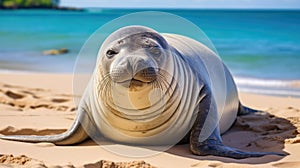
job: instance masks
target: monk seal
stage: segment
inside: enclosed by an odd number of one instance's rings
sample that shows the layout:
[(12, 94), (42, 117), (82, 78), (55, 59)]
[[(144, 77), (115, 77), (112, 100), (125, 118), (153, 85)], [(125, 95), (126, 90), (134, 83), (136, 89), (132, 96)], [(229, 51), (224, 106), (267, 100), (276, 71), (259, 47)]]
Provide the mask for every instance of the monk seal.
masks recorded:
[[(187, 37), (175, 34), (161, 34), (152, 29), (142, 26), (128, 26), (119, 29), (110, 35), (103, 43), (99, 51), (97, 62), (93, 75), (81, 99), (78, 109), (78, 113), (73, 125), (67, 132), (57, 135), (37, 136), (31, 135), (1, 136), (2, 139), (31, 142), (50, 142), (60, 145), (66, 145), (80, 143), (91, 135), (100, 135), (117, 142), (128, 144), (153, 145), (160, 145), (178, 143), (180, 139), (187, 140), (190, 144), (190, 150), (197, 155), (213, 155), (240, 159), (250, 157), (258, 157), (271, 154), (281, 154), (270, 152), (246, 152), (226, 146), (222, 143), (221, 134), (227, 131), (235, 121), (237, 114), (246, 114), (252, 110), (241, 105), (233, 78), (228, 69), (218, 58), (214, 52), (199, 42)], [(207, 65), (216, 66), (209, 69), (221, 69), (220, 73), (207, 70)], [(218, 92), (212, 87), (224, 84)], [(224, 97), (224, 106), (219, 106), (221, 102), (216, 100)], [(210, 82), (220, 79), (220, 83), (214, 84)], [(212, 75), (216, 79), (211, 81)]]

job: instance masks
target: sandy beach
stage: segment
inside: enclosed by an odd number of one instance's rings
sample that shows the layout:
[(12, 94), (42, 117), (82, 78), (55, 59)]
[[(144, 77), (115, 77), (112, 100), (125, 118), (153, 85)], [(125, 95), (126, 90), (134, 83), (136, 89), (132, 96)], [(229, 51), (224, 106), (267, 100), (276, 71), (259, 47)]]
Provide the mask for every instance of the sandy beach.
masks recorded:
[[(283, 157), (279, 156), (266, 156), (259, 158), (251, 158), (238, 160), (234, 159), (211, 156), (204, 157), (192, 155), (189, 150), (188, 145), (177, 145), (165, 152), (150, 157), (136, 158), (126, 157), (114, 154), (105, 150), (90, 140), (78, 145), (70, 146), (56, 146), (50, 143), (28, 143), (0, 140), (0, 167), (94, 167), (166, 167), (176, 167), (180, 168), (191, 167), (203, 168), (208, 167), (224, 168), (251, 167), (262, 167), (266, 168), (273, 167), (282, 168), (286, 167), (293, 168), (300, 167), (300, 99), (291, 97), (280, 97), (248, 94), (246, 93), (240, 93), (240, 98), (243, 103), (249, 107), (261, 110), (259, 113), (238, 117), (235, 124), (223, 137), (224, 143), (229, 146), (248, 151), (271, 151), (289, 154)], [(17, 134), (34, 134), (38, 135), (55, 134), (63, 132), (70, 127), (76, 114), (76, 106), (73, 101), (72, 90), (72, 74), (19, 73), (0, 73), (0, 134), (10, 135)]]

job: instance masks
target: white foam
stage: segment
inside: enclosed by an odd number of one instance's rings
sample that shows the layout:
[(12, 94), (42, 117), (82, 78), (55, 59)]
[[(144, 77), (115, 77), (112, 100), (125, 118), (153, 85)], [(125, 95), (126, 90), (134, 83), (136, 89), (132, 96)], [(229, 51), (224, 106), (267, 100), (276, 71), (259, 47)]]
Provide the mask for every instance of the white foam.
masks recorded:
[(286, 96), (296, 97), (300, 97), (300, 91), (283, 90), (267, 89), (261, 89), (245, 88), (240, 88), (239, 86), (238, 90), (242, 92), (254, 93), (258, 94), (269, 95)]
[(236, 77), (234, 78), (237, 85), (244, 86), (252, 86), (261, 87), (265, 87), (288, 88), (299, 88), (300, 90), (300, 80), (279, 80), (267, 79), (249, 78)]
[(27, 70), (29, 71), (25, 70), (14, 70), (4, 69), (0, 69), (0, 74), (27, 74), (36, 73), (41, 73), (37, 71), (31, 71)]
[(272, 95), (285, 96), (300, 97), (300, 80), (280, 80), (251, 78), (235, 77), (235, 81), (239, 90), (240, 91), (244, 92), (261, 94)]

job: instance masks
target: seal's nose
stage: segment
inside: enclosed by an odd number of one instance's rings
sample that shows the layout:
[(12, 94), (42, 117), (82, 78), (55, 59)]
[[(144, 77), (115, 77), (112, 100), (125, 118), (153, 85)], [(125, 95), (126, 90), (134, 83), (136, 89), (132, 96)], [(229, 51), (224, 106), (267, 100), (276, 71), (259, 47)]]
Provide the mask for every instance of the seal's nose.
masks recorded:
[(112, 65), (110, 72), (111, 79), (115, 82), (123, 82), (128, 81), (133, 79), (138, 80), (142, 82), (151, 82), (155, 80), (157, 75), (156, 69), (154, 67), (154, 63), (148, 60), (141, 57), (136, 57), (138, 56), (132, 57), (129, 56), (115, 61)]

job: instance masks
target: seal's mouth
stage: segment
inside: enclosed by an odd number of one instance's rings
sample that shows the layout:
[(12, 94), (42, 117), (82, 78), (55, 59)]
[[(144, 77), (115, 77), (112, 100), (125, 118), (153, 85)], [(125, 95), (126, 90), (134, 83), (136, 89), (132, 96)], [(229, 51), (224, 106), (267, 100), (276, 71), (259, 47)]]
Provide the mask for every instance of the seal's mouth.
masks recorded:
[(130, 82), (131, 85), (142, 86), (143, 84), (147, 84), (149, 82), (144, 82), (140, 80), (135, 79), (131, 79)]
[(114, 82), (120, 86), (124, 86), (122, 87), (129, 89), (129, 91), (133, 91), (133, 92), (142, 90), (148, 87), (149, 86), (151, 86), (155, 81), (156, 80), (146, 81), (141, 80), (133, 78), (129, 80)]
[(144, 81), (133, 78), (128, 80), (117, 82), (115, 82), (121, 85), (134, 86), (142, 86), (146, 84), (150, 84), (154, 82), (154, 80), (152, 81)]
[(116, 68), (111, 70), (110, 75), (111, 79), (113, 82), (126, 88), (130, 88), (130, 90), (140, 90), (146, 87), (146, 86), (150, 86), (158, 77), (158, 72), (155, 68), (151, 67), (148, 67), (136, 72), (136, 73), (131, 71), (131, 68)]

